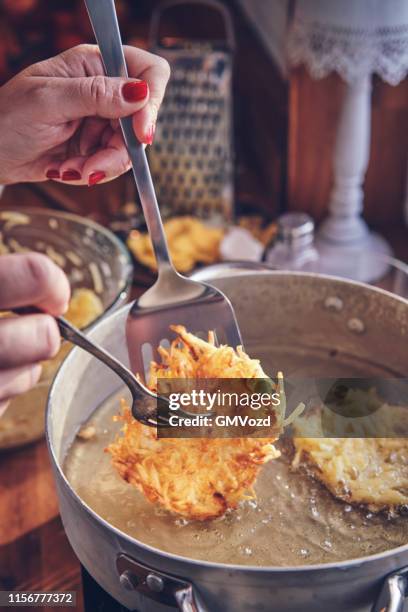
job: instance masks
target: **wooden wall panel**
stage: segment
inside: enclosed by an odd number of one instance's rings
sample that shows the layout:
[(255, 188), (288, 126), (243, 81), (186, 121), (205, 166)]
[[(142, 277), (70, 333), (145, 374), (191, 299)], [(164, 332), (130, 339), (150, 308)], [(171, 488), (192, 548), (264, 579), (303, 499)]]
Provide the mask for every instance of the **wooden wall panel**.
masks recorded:
[(366, 209), (367, 219), (374, 224), (378, 225), (399, 223), (402, 219), (403, 203), (405, 195), (408, 166), (407, 162), (408, 146), (408, 78), (397, 87), (392, 87), (375, 78), (373, 86), (372, 125), (372, 136), (370, 162), (366, 178), (365, 192), (366, 196)]
[(291, 209), (307, 211), (317, 220), (321, 219), (325, 213), (332, 180), (331, 154), (333, 149), (335, 134), (334, 127), (338, 121), (340, 106), (344, 91), (344, 85), (336, 75), (332, 75), (324, 79), (316, 81), (311, 79), (302, 66), (290, 72), (289, 101), (288, 176), (288, 207)]
[[(290, 73), (289, 102), (288, 208), (309, 211), (318, 221), (326, 214), (332, 181), (332, 156), (336, 127), (346, 86), (336, 74), (321, 80), (312, 80), (304, 68), (300, 67)], [(365, 202), (364, 217), (373, 225), (396, 224), (401, 222), (407, 170), (408, 132), (408, 79), (396, 87), (392, 87), (374, 78), (372, 102), (372, 133), (370, 161), (365, 183)]]
[(276, 216), (282, 209), (286, 195), (286, 172), (288, 117), (288, 84), (272, 61), (267, 51), (238, 9), (234, 15), (237, 41), (234, 76), (235, 126), (234, 132), (236, 156), (236, 183), (238, 203), (252, 202), (254, 208), (270, 217)]

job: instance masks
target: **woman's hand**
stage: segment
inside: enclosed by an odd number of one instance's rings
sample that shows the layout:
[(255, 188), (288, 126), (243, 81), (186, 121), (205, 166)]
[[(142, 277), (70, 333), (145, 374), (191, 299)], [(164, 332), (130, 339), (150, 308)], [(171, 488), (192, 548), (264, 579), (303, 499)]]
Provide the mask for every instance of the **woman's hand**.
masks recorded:
[(56, 323), (51, 315), (61, 315), (67, 308), (70, 295), (70, 289), (68, 281), (63, 271), (47, 257), (37, 253), (6, 255), (0, 257), (0, 311), (31, 305), (35, 305), (48, 314), (41, 314), (4, 318), (0, 318), (0, 416), (6, 407), (9, 399), (32, 388), (37, 382), (41, 373), (41, 367), (38, 362), (54, 357), (60, 348), (60, 334)]
[(131, 168), (117, 119), (132, 115), (134, 130), (140, 142), (152, 144), (157, 115), (170, 73), (168, 63), (163, 58), (130, 46), (124, 48), (130, 78), (109, 78), (105, 76), (102, 62), (98, 47), (91, 45), (81, 45), (48, 60), (33, 65), (20, 73), (0, 88), (0, 184), (51, 179), (91, 185), (112, 179)]

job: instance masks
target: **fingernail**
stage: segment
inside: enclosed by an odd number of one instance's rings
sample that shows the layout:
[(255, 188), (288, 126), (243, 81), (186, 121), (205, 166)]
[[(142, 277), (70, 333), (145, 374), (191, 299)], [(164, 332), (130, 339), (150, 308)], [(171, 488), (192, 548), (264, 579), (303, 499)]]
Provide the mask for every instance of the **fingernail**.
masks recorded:
[(31, 377), (31, 386), (33, 386), (37, 383), (40, 378), (42, 372), (42, 368), (41, 364), (36, 364), (34, 365), (33, 365), (30, 373)]
[(81, 175), (78, 171), (74, 170), (67, 170), (63, 172), (62, 176), (62, 180), (65, 181), (70, 181), (79, 180), (81, 179)]
[(57, 353), (60, 348), (61, 342), (61, 338), (58, 327), (57, 327), (53, 318), (46, 317), (48, 318), (44, 322), (45, 328), (43, 332), (44, 344), (46, 341), (46, 346), (44, 346), (45, 355), (47, 359), (54, 357)]
[(101, 171), (98, 171), (91, 173), (88, 178), (88, 186), (92, 186), (98, 183), (103, 180), (106, 176), (105, 172)]
[(155, 133), (156, 125), (153, 123), (148, 130), (145, 139), (145, 143), (148, 145), (152, 145), (153, 143)]
[(145, 99), (148, 93), (148, 84), (144, 81), (136, 81), (134, 82), (129, 82), (125, 84), (122, 89), (122, 94), (126, 101), (130, 102), (134, 102), (139, 101)]
[(60, 178), (60, 174), (58, 170), (54, 169), (51, 169), (46, 172), (46, 177), (49, 179), (58, 179)]

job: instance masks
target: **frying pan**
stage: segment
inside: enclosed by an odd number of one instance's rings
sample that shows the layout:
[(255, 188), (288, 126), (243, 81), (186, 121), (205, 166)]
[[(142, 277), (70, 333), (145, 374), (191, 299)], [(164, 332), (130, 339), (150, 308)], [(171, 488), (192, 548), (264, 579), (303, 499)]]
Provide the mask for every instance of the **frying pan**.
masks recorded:
[[(401, 609), (408, 561), (408, 545), (377, 554), (343, 562), (291, 567), (258, 567), (200, 561), (159, 550), (123, 533), (95, 513), (74, 491), (63, 471), (64, 458), (81, 424), (86, 421), (99, 405), (120, 388), (120, 382), (98, 362), (75, 348), (59, 370), (49, 396), (46, 427), (49, 450), (54, 470), (62, 518), (68, 538), (80, 561), (97, 582), (119, 602), (132, 611), (167, 610), (175, 607), (187, 612), (277, 611), (282, 612), (329, 610), (333, 612), (383, 610), (396, 612)], [(270, 351), (273, 362), (286, 373), (295, 371), (303, 375), (350, 375), (355, 372), (369, 376), (408, 377), (408, 302), (385, 291), (354, 282), (309, 274), (270, 271), (214, 280), (214, 284), (227, 294), (235, 308), (247, 350), (261, 346)], [(128, 306), (97, 324), (90, 336), (127, 364), (127, 353), (124, 332)]]

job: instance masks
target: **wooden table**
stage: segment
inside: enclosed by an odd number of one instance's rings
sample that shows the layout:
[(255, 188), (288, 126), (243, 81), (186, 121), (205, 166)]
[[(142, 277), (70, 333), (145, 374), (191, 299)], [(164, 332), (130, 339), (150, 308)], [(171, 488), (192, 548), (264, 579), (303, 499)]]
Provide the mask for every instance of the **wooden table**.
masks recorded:
[[(0, 590), (76, 590), (78, 594), (78, 612), (83, 610), (79, 564), (65, 536), (58, 512), (58, 507), (51, 469), (45, 442), (41, 441), (28, 447), (16, 451), (0, 454)], [(408, 252), (407, 227), (400, 226), (380, 229), (395, 247), (396, 256), (408, 262)], [(17, 192), (19, 203), (27, 203), (28, 192), (19, 186), (7, 198), (4, 206), (14, 200)], [(141, 289), (136, 285), (134, 289), (135, 296)], [(28, 202), (32, 203), (32, 193)], [(37, 612), (42, 608), (32, 608)], [(45, 612), (52, 608), (44, 608)], [(61, 608), (55, 608), (56, 612)]]

